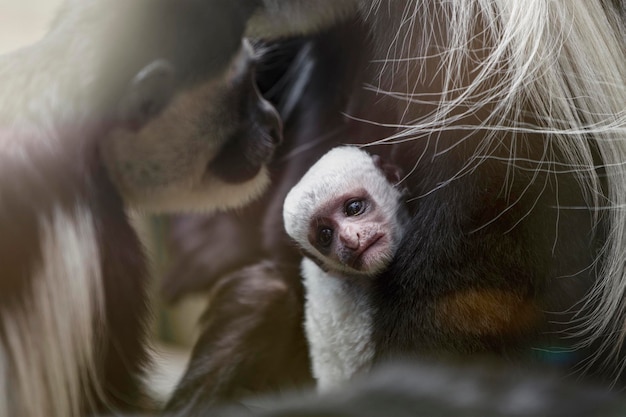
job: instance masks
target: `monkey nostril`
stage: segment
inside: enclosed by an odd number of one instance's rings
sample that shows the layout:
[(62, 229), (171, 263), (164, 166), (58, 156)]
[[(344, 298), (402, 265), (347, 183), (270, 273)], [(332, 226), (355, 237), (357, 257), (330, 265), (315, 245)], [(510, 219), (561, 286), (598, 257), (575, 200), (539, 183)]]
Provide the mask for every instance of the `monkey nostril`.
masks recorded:
[(278, 144), (282, 143), (283, 138), (282, 131), (282, 126), (278, 126), (278, 127), (270, 129), (269, 132), (270, 137), (272, 138), (273, 142), (276, 145), (280, 145)]
[(269, 136), (274, 144), (277, 145), (281, 143), (283, 138), (283, 126), (282, 121), (279, 114), (272, 104), (265, 99), (261, 99), (260, 104), (260, 108), (262, 124), (267, 130)]
[(209, 164), (208, 169), (212, 174), (229, 183), (239, 183), (252, 179), (259, 172), (263, 165), (268, 163), (273, 155), (275, 148), (282, 140), (282, 122), (278, 113), (270, 103), (261, 97), (259, 93), (255, 91), (251, 105), (245, 115), (247, 123), (243, 124), (249, 129), (245, 131), (236, 131), (234, 135), (226, 141), (219, 153)]

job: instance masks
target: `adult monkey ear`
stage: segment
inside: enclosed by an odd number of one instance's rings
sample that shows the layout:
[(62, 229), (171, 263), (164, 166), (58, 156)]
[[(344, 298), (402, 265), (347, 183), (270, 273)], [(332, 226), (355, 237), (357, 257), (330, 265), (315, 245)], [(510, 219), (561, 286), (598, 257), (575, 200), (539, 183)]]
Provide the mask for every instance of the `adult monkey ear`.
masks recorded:
[(170, 102), (176, 91), (176, 76), (174, 67), (171, 63), (164, 59), (157, 59), (148, 64), (144, 67), (134, 76), (120, 102), (118, 108), (118, 114), (120, 122), (131, 129), (137, 131), (144, 127), (151, 119), (159, 114)]

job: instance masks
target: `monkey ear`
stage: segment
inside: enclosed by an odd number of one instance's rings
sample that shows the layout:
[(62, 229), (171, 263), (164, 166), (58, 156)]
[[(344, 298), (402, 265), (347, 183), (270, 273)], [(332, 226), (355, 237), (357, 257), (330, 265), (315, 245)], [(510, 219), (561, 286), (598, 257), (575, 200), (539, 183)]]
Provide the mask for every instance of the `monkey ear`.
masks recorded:
[(118, 107), (118, 113), (121, 123), (134, 130), (139, 130), (148, 123), (151, 119), (159, 114), (170, 102), (176, 90), (176, 80), (174, 67), (167, 60), (161, 59), (157, 59), (147, 65), (138, 72), (132, 80)]
[(402, 176), (401, 169), (396, 165), (388, 163), (384, 163), (382, 159), (379, 155), (371, 155), (376, 168), (377, 166), (385, 176), (388, 181), (392, 184), (397, 184), (400, 180)]

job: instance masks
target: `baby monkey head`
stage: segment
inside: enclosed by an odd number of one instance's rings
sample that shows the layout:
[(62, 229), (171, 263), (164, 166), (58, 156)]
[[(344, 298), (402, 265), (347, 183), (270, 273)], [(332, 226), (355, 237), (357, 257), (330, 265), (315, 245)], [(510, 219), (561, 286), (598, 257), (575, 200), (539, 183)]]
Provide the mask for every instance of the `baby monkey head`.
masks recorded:
[(395, 179), (384, 170), (377, 157), (355, 147), (339, 147), (330, 151), (315, 163), (285, 198), (283, 214), (286, 231), (300, 246), (302, 250), (325, 270), (350, 275), (374, 275), (383, 270), (390, 262), (399, 243), (405, 216), (401, 200), (402, 194), (392, 183)]

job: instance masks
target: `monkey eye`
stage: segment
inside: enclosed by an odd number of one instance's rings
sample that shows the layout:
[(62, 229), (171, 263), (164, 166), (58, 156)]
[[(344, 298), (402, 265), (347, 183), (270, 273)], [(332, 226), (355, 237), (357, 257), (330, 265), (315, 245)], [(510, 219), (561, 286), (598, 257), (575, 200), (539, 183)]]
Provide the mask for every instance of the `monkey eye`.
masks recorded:
[(319, 244), (323, 247), (329, 247), (332, 242), (333, 236), (333, 232), (332, 228), (324, 227), (319, 229), (318, 233), (318, 237), (317, 239)]
[(351, 200), (346, 203), (346, 204), (344, 208), (345, 214), (348, 216), (356, 216), (362, 214), (365, 208), (365, 202), (362, 200)]

